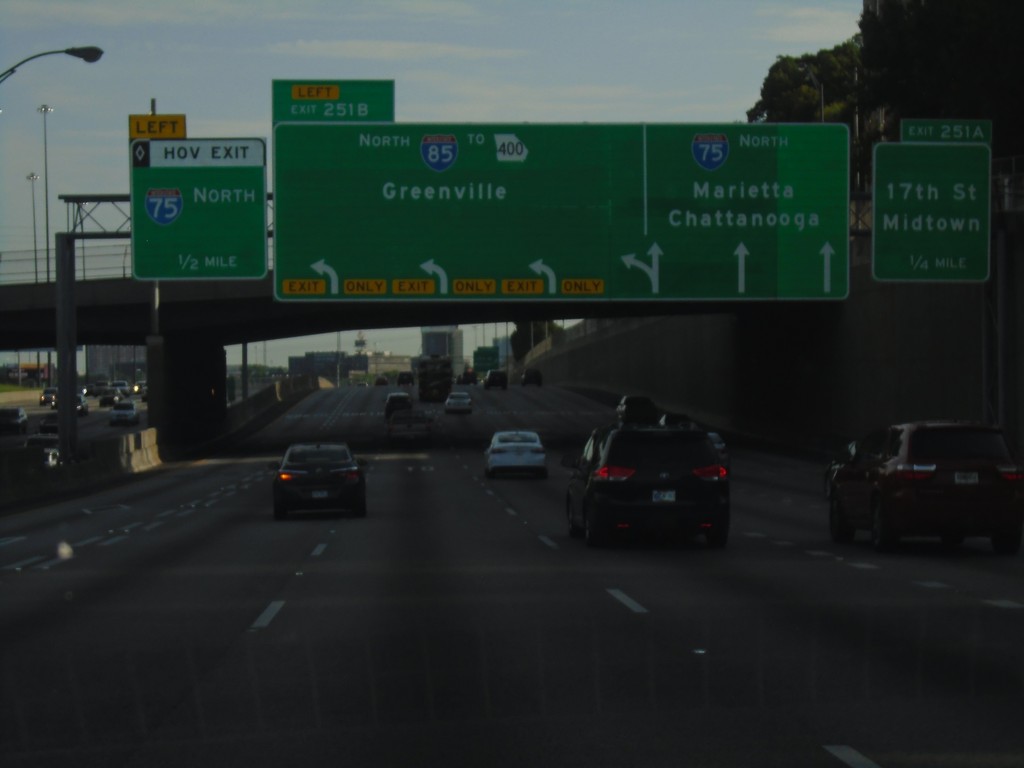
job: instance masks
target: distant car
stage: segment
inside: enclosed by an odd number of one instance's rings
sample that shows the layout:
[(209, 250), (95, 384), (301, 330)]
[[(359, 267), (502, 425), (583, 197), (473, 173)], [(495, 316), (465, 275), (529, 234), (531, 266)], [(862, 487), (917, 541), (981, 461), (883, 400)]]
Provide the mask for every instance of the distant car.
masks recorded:
[(381, 375), (376, 377), (374, 382), (375, 386), (388, 386), (389, 382), (386, 376)]
[(503, 370), (492, 369), (487, 372), (484, 381), (484, 388), (489, 389), (493, 387), (499, 387), (503, 389), (507, 389), (508, 383), (507, 373)]
[(472, 400), (470, 394), (464, 391), (452, 391), (446, 399), (444, 406), (444, 412), (447, 414), (468, 414), (472, 413)]
[(109, 421), (110, 426), (138, 425), (140, 421), (140, 417), (134, 401), (127, 399), (114, 404), (110, 412)]
[(291, 445), (280, 462), (274, 462), (269, 465), (276, 473), (273, 482), (273, 511), (275, 519), (282, 519), (294, 510), (348, 510), (361, 518), (367, 514), (365, 472), (346, 443), (300, 443)]
[(102, 392), (104, 390), (110, 387), (109, 382), (104, 382), (95, 382), (87, 384), (83, 387), (83, 393), (87, 396), (98, 397)]
[(616, 413), (621, 424), (645, 424), (650, 425), (657, 424), (662, 415), (662, 411), (657, 406), (649, 397), (638, 395), (625, 395), (620, 400), (616, 408)]
[(6, 407), (0, 409), (0, 432), (11, 432), (17, 434), (27, 434), (28, 428), (27, 422), (28, 422), (26, 411), (23, 407)]
[(939, 536), (946, 547), (957, 547), (966, 537), (989, 536), (994, 552), (1009, 555), (1019, 552), (1024, 526), (1024, 468), (1015, 461), (1000, 428), (973, 422), (945, 421), (895, 424), (876, 431), (853, 443), (847, 457), (836, 464), (828, 494), (830, 501), (829, 526), (832, 539), (838, 543), (851, 542), (857, 530), (868, 530), (873, 547), (880, 552), (893, 548), (902, 536)]
[(410, 372), (400, 372), (397, 376), (397, 384), (400, 386), (412, 386), (414, 383), (414, 375)]
[(48, 405), (54, 408), (58, 391), (56, 387), (45, 387), (42, 392), (39, 399), (39, 405), (41, 406)]
[(546, 461), (546, 453), (539, 434), (533, 431), (517, 430), (495, 431), (488, 447), (485, 451), (485, 475), (490, 479), (501, 473), (524, 473), (531, 474), (544, 478), (548, 476)]
[(473, 370), (466, 370), (456, 378), (456, 384), (476, 386), (479, 382), (478, 374)]
[(81, 417), (89, 415), (89, 404), (84, 394), (78, 394), (76, 397), (76, 402), (75, 406), (76, 414)]
[(99, 394), (98, 404), (102, 407), (106, 407), (113, 406), (122, 401), (130, 399), (129, 391), (116, 388), (107, 388)]
[(421, 410), (417, 409), (403, 409), (393, 413), (388, 420), (386, 430), (386, 436), (389, 446), (400, 443), (411, 444), (428, 444), (433, 438), (433, 418)]
[(410, 409), (414, 406), (411, 395), (407, 392), (390, 392), (385, 400), (384, 411), (385, 420), (389, 419), (394, 412), (399, 410)]
[(730, 507), (729, 474), (707, 432), (699, 429), (653, 425), (617, 424), (594, 430), (580, 454), (563, 456), (562, 465), (573, 469), (566, 495), (566, 511), (570, 536), (584, 536), (589, 546), (601, 546), (616, 533), (632, 531), (671, 535), (703, 534), (709, 547), (718, 548), (726, 546), (730, 528)]
[(526, 368), (521, 377), (521, 384), (524, 386), (531, 384), (538, 386), (542, 386), (542, 374), (539, 369), (531, 368)]
[(110, 385), (112, 388), (124, 391), (131, 391), (132, 388), (129, 384), (127, 380), (113, 380)]

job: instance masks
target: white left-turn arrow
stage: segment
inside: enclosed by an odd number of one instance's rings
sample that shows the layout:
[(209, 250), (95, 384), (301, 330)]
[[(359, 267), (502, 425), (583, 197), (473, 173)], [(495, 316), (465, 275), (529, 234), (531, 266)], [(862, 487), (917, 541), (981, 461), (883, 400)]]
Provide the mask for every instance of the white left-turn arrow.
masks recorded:
[(650, 255), (652, 260), (650, 265), (638, 260), (635, 254), (628, 254), (621, 257), (621, 259), (627, 268), (637, 267), (642, 271), (647, 274), (651, 282), (652, 290), (652, 294), (659, 294), (659, 260), (663, 252), (655, 242), (648, 251), (648, 255)]
[(543, 259), (539, 259), (529, 265), (530, 269), (537, 274), (546, 277), (548, 284), (548, 294), (556, 294), (557, 280), (553, 269), (543, 263)]
[(336, 295), (339, 293), (339, 280), (337, 272), (331, 267), (327, 265), (323, 258), (310, 266), (319, 275), (326, 275), (330, 281), (330, 293)]
[(420, 268), (429, 274), (433, 274), (437, 276), (439, 284), (439, 294), (448, 294), (448, 278), (444, 269), (435, 263), (433, 258), (420, 265)]

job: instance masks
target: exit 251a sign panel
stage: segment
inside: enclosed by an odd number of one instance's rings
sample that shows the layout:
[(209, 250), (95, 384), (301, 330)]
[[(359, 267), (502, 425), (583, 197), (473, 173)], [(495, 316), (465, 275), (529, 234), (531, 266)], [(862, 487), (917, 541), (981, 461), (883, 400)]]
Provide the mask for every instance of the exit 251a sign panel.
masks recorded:
[(512, 300), (842, 299), (848, 293), (848, 136), (844, 125), (630, 125), (505, 124), (279, 125), (275, 129), (275, 296), (281, 300)]

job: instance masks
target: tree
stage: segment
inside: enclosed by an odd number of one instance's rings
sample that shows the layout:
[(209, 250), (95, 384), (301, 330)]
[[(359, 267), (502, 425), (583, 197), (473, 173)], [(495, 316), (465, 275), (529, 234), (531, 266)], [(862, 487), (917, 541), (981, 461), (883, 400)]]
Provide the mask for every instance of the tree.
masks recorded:
[(899, 138), (899, 118), (942, 118), (991, 119), (993, 123), (993, 156), (998, 157), (1024, 154), (1024, 121), (1020, 115), (1024, 97), (1024, 73), (1019, 62), (1020, 35), (1024, 25), (1024, 3), (990, 0), (879, 0), (877, 11), (865, 9), (860, 22), (864, 76), (861, 95), (864, 110), (884, 115), (884, 138)]
[(771, 67), (762, 85), (760, 100), (747, 112), (748, 122), (819, 122), (846, 123), (850, 129), (851, 143), (851, 163), (854, 181), (859, 179), (864, 183), (869, 176), (871, 155), (870, 143), (878, 134), (864, 128), (859, 100), (859, 88), (861, 64), (861, 42), (858, 35), (833, 48), (798, 57), (779, 56)]

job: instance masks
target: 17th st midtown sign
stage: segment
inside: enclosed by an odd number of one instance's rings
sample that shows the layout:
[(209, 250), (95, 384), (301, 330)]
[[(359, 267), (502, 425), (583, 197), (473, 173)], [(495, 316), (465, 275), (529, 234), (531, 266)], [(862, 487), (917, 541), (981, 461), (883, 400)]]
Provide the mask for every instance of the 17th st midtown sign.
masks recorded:
[(226, 139), (138, 140), (131, 142), (131, 203), (133, 274), (138, 279), (261, 279), (267, 272), (266, 153), (263, 139)]
[(513, 300), (843, 299), (848, 293), (848, 133), (842, 125), (607, 125), (467, 124), (357, 125), (280, 124), (275, 127), (275, 296), (282, 300)]

